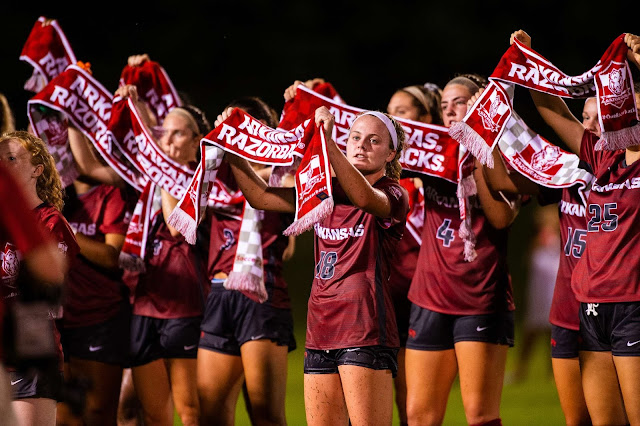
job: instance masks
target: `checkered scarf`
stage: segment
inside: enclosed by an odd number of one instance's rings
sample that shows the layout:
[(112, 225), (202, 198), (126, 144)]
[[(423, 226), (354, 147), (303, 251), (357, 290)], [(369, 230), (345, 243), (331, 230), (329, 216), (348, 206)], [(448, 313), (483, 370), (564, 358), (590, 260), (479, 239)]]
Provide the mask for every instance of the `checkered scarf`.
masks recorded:
[(149, 179), (140, 195), (136, 205), (130, 222), (128, 227), (123, 246), (119, 255), (119, 264), (121, 268), (134, 271), (145, 272), (145, 260), (147, 245), (150, 235), (150, 229), (162, 211), (162, 204), (160, 187)]
[(489, 79), (490, 83), (462, 121), (454, 124), (450, 130), (451, 136), (465, 146), (484, 164), (493, 167), (492, 150), (502, 134), (509, 118), (513, 113), (513, 85), (519, 85), (553, 95), (568, 98), (585, 98), (596, 95), (602, 136), (596, 145), (596, 149), (616, 150), (640, 144), (640, 133), (631, 72), (626, 56), (628, 51), (623, 34), (614, 40), (595, 66), (581, 75), (572, 77), (565, 74), (543, 57), (516, 40), (503, 56)]
[(114, 145), (107, 131), (111, 113), (113, 95), (109, 92), (86, 70), (77, 65), (70, 65), (63, 72), (53, 79), (38, 93), (28, 101), (28, 117), (34, 132), (47, 143), (62, 179), (63, 183), (70, 184), (77, 176), (67, 138), (67, 126), (70, 122), (87, 137), (104, 160), (130, 185), (140, 191), (144, 188), (146, 180), (129, 162)]
[[(195, 243), (196, 237), (195, 230), (202, 219), (209, 200), (219, 204), (225, 197), (224, 187), (215, 177), (227, 150), (250, 161), (277, 166), (290, 166), (294, 161), (294, 153), (300, 141), (293, 133), (279, 131), (269, 128), (240, 109), (235, 108), (229, 117), (201, 140), (201, 161), (185, 193), (167, 220), (169, 224), (183, 234), (188, 242)], [(262, 243), (260, 231), (263, 212), (253, 209), (245, 200), (240, 233), (233, 268), (224, 284), (225, 288), (249, 292), (261, 303), (268, 299), (264, 283), (262, 249)], [(271, 182), (278, 184), (277, 180)]]
[(584, 203), (586, 199), (584, 192), (590, 188), (593, 177), (591, 173), (579, 167), (579, 157), (552, 144), (529, 128), (514, 111), (506, 124), (498, 145), (503, 157), (516, 170), (531, 180), (541, 185), (552, 188), (561, 188), (579, 185), (579, 191)]
[(46, 18), (42, 15), (36, 22), (29, 35), (21, 52), (19, 59), (28, 63), (34, 68), (32, 76), (25, 82), (24, 89), (36, 93), (42, 90), (49, 81), (59, 75), (68, 65), (76, 63), (76, 57), (65, 35), (56, 20), (52, 20), (49, 25), (45, 25)]

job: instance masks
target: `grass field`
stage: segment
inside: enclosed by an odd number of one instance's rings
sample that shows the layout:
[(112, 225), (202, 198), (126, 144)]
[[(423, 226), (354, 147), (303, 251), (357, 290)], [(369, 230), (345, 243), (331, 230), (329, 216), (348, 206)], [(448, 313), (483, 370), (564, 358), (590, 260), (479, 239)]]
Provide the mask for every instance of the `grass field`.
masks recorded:
[[(506, 383), (502, 395), (501, 416), (504, 425), (564, 425), (564, 419), (550, 371), (550, 360), (548, 352), (548, 341), (539, 340), (534, 349), (527, 378), (519, 383)], [(312, 280), (313, 262), (312, 236), (310, 231), (298, 237), (296, 253), (293, 259), (285, 265), (285, 277), (288, 283), (293, 306), (293, 311), (298, 348), (289, 354), (288, 382), (286, 405), (287, 420), (289, 425), (305, 425), (303, 385), (303, 356), (306, 316), (306, 305)], [(516, 303), (516, 346), (510, 349), (507, 362), (507, 375), (513, 370), (517, 356), (524, 306), (523, 295), (527, 293), (523, 285), (526, 281), (528, 256), (527, 251), (528, 243), (532, 236), (532, 204), (522, 209), (518, 218), (511, 229), (509, 259)], [(444, 425), (466, 425), (459, 387), (455, 382), (450, 396)], [(241, 426), (250, 424), (242, 398), (240, 398), (236, 412), (236, 424)], [(394, 425), (398, 424), (397, 412), (394, 411)], [(181, 423), (176, 418), (176, 426)]]

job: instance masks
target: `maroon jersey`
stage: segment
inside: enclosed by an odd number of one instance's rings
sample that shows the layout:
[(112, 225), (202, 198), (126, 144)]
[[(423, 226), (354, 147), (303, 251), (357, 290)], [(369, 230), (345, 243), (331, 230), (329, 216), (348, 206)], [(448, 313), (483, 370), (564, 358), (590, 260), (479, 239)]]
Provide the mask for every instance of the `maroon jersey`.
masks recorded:
[(580, 157), (591, 165), (596, 179), (588, 196), (586, 214), (587, 244), (581, 260), (577, 264), (572, 277), (572, 287), (579, 301), (586, 303), (606, 303), (640, 301), (640, 257), (638, 253), (640, 242), (640, 160), (628, 166), (625, 161), (625, 151), (593, 151), (597, 138), (589, 132), (585, 132), (582, 140)]
[(398, 254), (395, 261), (391, 263), (390, 287), (394, 298), (402, 298), (406, 299), (417, 263), (419, 254), (424, 220), (424, 200), (422, 188), (416, 188), (413, 183), (411, 178), (400, 179), (400, 184), (407, 190), (409, 198), (410, 209), (407, 217), (406, 228), (403, 236), (396, 249)]
[(331, 215), (315, 225), (315, 275), (308, 304), (306, 347), (312, 349), (336, 349), (363, 346), (381, 345), (391, 347), (399, 347), (398, 332), (389, 287), (390, 263), (395, 261), (396, 247), (403, 234), (408, 207), (408, 197), (406, 191), (395, 181), (387, 177), (383, 177), (372, 186), (386, 193), (391, 205), (391, 218), (381, 219), (354, 207), (334, 177), (333, 182), (335, 207)]
[[(76, 327), (97, 324), (105, 321), (117, 313), (125, 293), (121, 270), (108, 270), (93, 263), (80, 254), (69, 274), (64, 308), (63, 325), (67, 327)], [(101, 243), (105, 243), (105, 234), (118, 234), (125, 235), (131, 214), (131, 206), (126, 202), (123, 190), (105, 184), (92, 187), (88, 192), (78, 195), (76, 203), (67, 203), (69, 208), (65, 212), (72, 228), (89, 238)]]
[[(264, 303), (269, 304), (277, 308), (290, 309), (291, 305), (286, 282), (282, 275), (282, 259), (283, 253), (288, 243), (288, 237), (282, 234), (283, 230), (290, 224), (293, 218), (289, 215), (273, 212), (265, 212), (261, 224), (261, 233), (263, 252), (264, 278), (268, 299)], [(211, 212), (211, 228), (208, 265), (208, 277), (210, 281), (218, 273), (224, 273), (228, 275), (232, 270), (237, 248), (241, 224), (241, 220), (218, 212)], [(243, 292), (247, 297), (257, 301), (253, 295), (247, 292)]]
[(559, 203), (559, 221), (562, 244), (564, 251), (560, 259), (549, 318), (551, 324), (573, 330), (579, 330), (579, 314), (580, 304), (571, 288), (571, 279), (573, 271), (584, 251), (586, 246), (586, 209), (576, 187), (562, 189), (562, 197)]
[(199, 226), (196, 245), (188, 244), (182, 235), (176, 237), (172, 236), (161, 214), (156, 219), (149, 240), (145, 262), (146, 272), (125, 271), (122, 278), (131, 291), (131, 299), (133, 306), (133, 314), (137, 315), (163, 319), (192, 317), (202, 315), (203, 311), (204, 301), (210, 287), (206, 278), (206, 252), (202, 249), (207, 246), (208, 232), (203, 232), (203, 228), (208, 228), (204, 222)]
[(471, 198), (472, 208), (471, 212), (472, 228), (477, 240), (475, 248), (478, 257), (472, 262), (465, 261), (463, 255), (464, 242), (458, 233), (461, 221), (456, 192), (457, 186), (442, 179), (423, 177), (425, 205), (425, 219), (420, 252), (416, 270), (409, 292), (409, 299), (418, 306), (445, 314), (458, 315), (479, 315), (515, 309), (506, 259), (508, 229), (498, 230), (490, 225), (475, 197)]
[(22, 257), (51, 240), (43, 228), (38, 222), (33, 212), (28, 207), (22, 195), (21, 189), (16, 184), (13, 177), (7, 172), (5, 168), (0, 166), (0, 217), (0, 321), (0, 360), (2, 356), (2, 336), (5, 298), (11, 298), (17, 295), (16, 281), (20, 267), (20, 261)]
[[(263, 252), (264, 277), (268, 298), (265, 303), (278, 308), (290, 309), (291, 305), (286, 282), (282, 275), (282, 255), (288, 244), (288, 237), (281, 234), (293, 220), (293, 215), (271, 212), (263, 212), (263, 218), (261, 222), (261, 235)], [(240, 233), (243, 203), (241, 202), (223, 212), (216, 210), (212, 210), (208, 212), (211, 216), (211, 228), (208, 265), (208, 279), (212, 280), (217, 273), (224, 273), (228, 275), (232, 271)], [(217, 178), (225, 184), (229, 190), (234, 192), (240, 191), (228, 163), (224, 162), (218, 170)], [(254, 301), (258, 301), (252, 293), (242, 292)]]

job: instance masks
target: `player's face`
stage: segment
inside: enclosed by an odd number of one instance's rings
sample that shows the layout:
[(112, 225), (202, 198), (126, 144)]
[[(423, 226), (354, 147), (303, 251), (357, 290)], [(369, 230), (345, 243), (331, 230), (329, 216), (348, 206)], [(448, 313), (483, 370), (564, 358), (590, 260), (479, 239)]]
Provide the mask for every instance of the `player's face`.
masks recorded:
[(163, 121), (161, 135), (159, 140), (159, 144), (162, 150), (171, 158), (181, 164), (185, 165), (196, 160), (196, 154), (199, 144), (199, 140), (198, 136), (190, 126), (190, 120), (182, 114), (177, 112), (170, 112)]
[(598, 114), (597, 103), (596, 98), (590, 98), (585, 101), (583, 109), (582, 116), (582, 123), (585, 128), (586, 129), (592, 132), (597, 136), (600, 137), (601, 133)]
[(10, 139), (0, 143), (0, 161), (12, 174), (17, 181), (22, 187), (34, 184), (38, 177), (42, 172), (42, 165), (33, 166), (31, 162), (32, 156), (30, 152), (23, 146), (21, 142), (15, 139)]
[(351, 127), (349, 137), (347, 143), (347, 157), (350, 163), (354, 166), (364, 175), (376, 174), (382, 172), (381, 175), (385, 173), (385, 167), (388, 162), (392, 161), (395, 155), (395, 151), (391, 147), (391, 139), (387, 128), (384, 123), (374, 116), (369, 115), (365, 115), (358, 118)]
[(452, 84), (445, 87), (442, 94), (441, 105), (444, 125), (449, 128), (453, 123), (462, 121), (467, 111), (467, 101), (473, 96), (465, 86), (457, 84)]
[(392, 115), (398, 117), (428, 123), (432, 122), (431, 114), (420, 115), (420, 109), (415, 105), (413, 96), (408, 93), (401, 91), (397, 91), (391, 98), (387, 108), (387, 112)]

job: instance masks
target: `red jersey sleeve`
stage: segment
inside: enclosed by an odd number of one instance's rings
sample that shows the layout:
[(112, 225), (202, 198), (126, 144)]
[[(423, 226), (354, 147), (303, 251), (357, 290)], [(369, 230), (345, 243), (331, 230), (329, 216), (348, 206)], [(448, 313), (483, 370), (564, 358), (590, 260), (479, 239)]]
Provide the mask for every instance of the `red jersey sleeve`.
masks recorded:
[(100, 231), (104, 234), (112, 233), (126, 235), (127, 230), (130, 219), (129, 208), (124, 192), (120, 189), (115, 187), (111, 187), (106, 190), (105, 199), (105, 208), (102, 222), (99, 226)]

